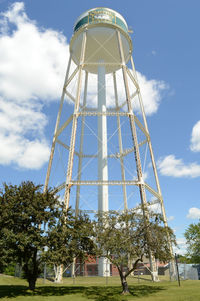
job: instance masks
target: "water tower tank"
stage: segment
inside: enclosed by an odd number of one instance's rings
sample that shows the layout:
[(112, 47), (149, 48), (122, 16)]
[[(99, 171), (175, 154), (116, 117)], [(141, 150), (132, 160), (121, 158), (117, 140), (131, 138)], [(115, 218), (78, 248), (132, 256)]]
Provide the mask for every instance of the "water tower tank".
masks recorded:
[(121, 32), (121, 36), (125, 59), (125, 63), (129, 62), (132, 52), (132, 43), (130, 37), (128, 33), (128, 27), (126, 22), (122, 16), (117, 12), (111, 9), (106, 8), (97, 8), (91, 9), (82, 14), (77, 20), (74, 27), (74, 33), (70, 43), (70, 49), (72, 54), (72, 58), (77, 66), (80, 62), (81, 48), (84, 30), (88, 31), (87, 32), (87, 40), (86, 45), (84, 70), (86, 70), (91, 73), (98, 73), (98, 66), (99, 62), (103, 62), (107, 73), (113, 72), (117, 70), (121, 67), (121, 62), (118, 43), (116, 31), (117, 28)]

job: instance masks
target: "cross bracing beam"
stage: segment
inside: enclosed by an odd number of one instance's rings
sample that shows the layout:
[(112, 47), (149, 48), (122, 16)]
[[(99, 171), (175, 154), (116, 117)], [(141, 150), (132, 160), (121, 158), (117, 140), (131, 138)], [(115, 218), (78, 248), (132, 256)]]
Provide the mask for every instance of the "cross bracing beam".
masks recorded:
[[(112, 112), (106, 111), (108, 112), (104, 112), (88, 111), (82, 111), (78, 113), (75, 113), (79, 115), (80, 116), (100, 116), (104, 115), (109, 116), (129, 116), (130, 114), (131, 113), (123, 112)], [(72, 121), (73, 117), (73, 113), (64, 124), (57, 130), (56, 137), (58, 137), (62, 132), (69, 124)], [(147, 138), (148, 139), (149, 139), (149, 135), (145, 128), (144, 128), (142, 124), (134, 114), (134, 117), (135, 121), (139, 128), (140, 128)]]
[(67, 90), (66, 88), (65, 93), (75, 104), (75, 102), (76, 100), (74, 96), (72, 95), (71, 94), (71, 93), (67, 91)]
[(71, 75), (66, 82), (64, 86), (64, 89), (66, 89), (66, 88), (73, 79), (79, 70), (79, 67), (77, 66), (73, 73)]
[(92, 186), (105, 185), (130, 185), (137, 185), (141, 184), (137, 181), (71, 181), (69, 184), (63, 183), (58, 186), (54, 188), (54, 192), (58, 193), (60, 191), (66, 187), (76, 185)]
[(72, 179), (71, 184), (74, 185), (87, 185), (91, 186), (108, 185), (113, 185), (111, 186), (120, 185), (124, 185), (122, 184), (129, 185), (138, 185), (140, 184), (139, 181), (127, 181), (129, 180), (123, 181), (73, 181)]
[[(147, 201), (146, 206), (149, 207), (156, 204), (160, 204), (160, 200), (158, 199), (154, 200), (150, 202), (148, 202)], [(135, 207), (129, 210), (130, 211), (134, 211), (139, 210), (143, 207), (140, 205), (139, 205)]]
[[(124, 149), (123, 153), (117, 153), (108, 155), (108, 158), (117, 158), (124, 157), (129, 154), (133, 152), (134, 151), (134, 147), (126, 149)], [(95, 155), (91, 154), (82, 154), (84, 153), (80, 154), (79, 152), (75, 151), (75, 155), (79, 156), (77, 157), (88, 158), (97, 158), (98, 156), (94, 154)], [(61, 145), (68, 150), (70, 149), (70, 147), (58, 139), (55, 141)], [(146, 142), (147, 144), (147, 140), (145, 140), (139, 143), (138, 144), (139, 147), (145, 144)]]
[[(97, 110), (98, 109), (90, 107), (84, 106), (83, 107), (84, 111), (89, 112), (96, 112)], [(110, 112), (115, 112), (118, 110), (115, 108), (107, 108), (107, 110), (105, 111)], [(80, 112), (82, 112), (81, 110)]]
[(82, 111), (78, 113), (81, 116), (128, 116), (131, 114), (127, 112), (110, 112), (112, 111), (101, 112), (93, 111), (95, 112), (89, 111)]
[[(70, 150), (70, 147), (58, 139), (57, 138), (57, 143), (58, 143), (68, 150)], [(78, 156), (80, 156), (80, 154), (78, 152), (74, 151), (74, 154)]]
[[(118, 158), (123, 157), (133, 152), (134, 151), (134, 147), (126, 149), (124, 149), (124, 150), (121, 154), (119, 153), (112, 154), (108, 155), (108, 158)], [(77, 155), (83, 158), (95, 158), (99, 157), (97, 155), (89, 154), (79, 154), (77, 151)], [(145, 144), (146, 142), (147, 144), (147, 140), (145, 140), (139, 143), (138, 144), (139, 147)]]
[[(71, 181), (70, 186), (75, 185), (91, 186), (106, 185), (118, 186), (119, 185), (126, 185), (130, 186), (132, 185), (136, 186), (141, 184), (140, 183), (139, 181), (129, 181), (125, 180), (127, 181)], [(146, 183), (144, 183), (144, 185), (148, 191), (154, 195), (157, 199), (153, 201), (145, 203), (147, 204), (147, 206), (162, 202), (162, 196)], [(64, 189), (67, 185), (64, 183), (63, 183), (58, 186), (54, 188), (54, 192), (58, 193), (60, 191)], [(139, 205), (138, 208), (140, 207)]]
[[(118, 153), (120, 152), (114, 154), (108, 155), (108, 157), (113, 158), (117, 158), (124, 157), (129, 154), (133, 152), (135, 149), (135, 147), (131, 147), (133, 148), (124, 149), (122, 153)], [(145, 140), (139, 143), (138, 144), (139, 147), (145, 144), (146, 142), (147, 144), (147, 140)]]
[(143, 133), (144, 133), (148, 140), (150, 139), (149, 133), (148, 133), (142, 124), (136, 116), (134, 114), (134, 118), (136, 123)]
[(144, 127), (137, 117), (131, 112), (112, 112), (108, 111), (104, 112), (90, 111), (82, 111), (77, 114), (80, 116), (101, 116), (105, 115), (106, 116), (127, 116), (129, 117), (130, 115), (134, 117), (135, 121), (138, 126), (148, 139), (149, 139), (149, 134)]
[[(81, 213), (86, 213), (88, 214), (92, 213), (96, 214), (99, 213), (99, 210), (85, 209), (79, 209), (78, 212)], [(127, 214), (129, 212), (133, 212), (139, 210), (141, 210), (141, 205), (139, 205), (133, 208), (129, 209), (126, 210)], [(160, 204), (160, 200), (156, 199), (156, 200), (149, 202), (147, 202), (147, 207), (149, 207), (156, 204)], [(119, 213), (123, 213), (125, 211), (123, 210), (115, 210)], [(113, 210), (109, 210), (106, 212), (110, 213), (108, 212), (113, 212)], [(72, 212), (75, 212), (75, 210), (72, 210)]]
[(146, 183), (145, 184), (146, 189), (158, 199), (161, 201), (162, 201), (162, 196), (157, 192), (150, 186)]
[[(125, 100), (122, 104), (117, 107), (117, 110), (119, 110), (123, 108), (127, 103), (127, 100)], [(138, 90), (137, 90), (130, 96), (130, 100), (131, 100), (136, 97), (137, 94), (138, 96)]]
[(138, 94), (138, 90), (136, 90), (130, 97), (131, 100), (137, 96)]
[(128, 74), (130, 79), (131, 79), (135, 86), (137, 90), (139, 90), (139, 86), (136, 80), (133, 76), (129, 68), (125, 65), (125, 66), (127, 73)]
[(61, 134), (63, 130), (67, 127), (72, 120), (73, 118), (73, 114), (66, 120), (68, 121), (65, 121), (63, 125), (58, 129), (55, 136), (56, 136), (56, 138)]

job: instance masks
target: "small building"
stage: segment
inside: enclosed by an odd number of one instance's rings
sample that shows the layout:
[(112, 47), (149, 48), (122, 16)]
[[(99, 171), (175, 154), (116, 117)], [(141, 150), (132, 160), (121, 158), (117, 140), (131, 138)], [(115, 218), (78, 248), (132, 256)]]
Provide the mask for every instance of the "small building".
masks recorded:
[(200, 280), (200, 264), (192, 264), (178, 263), (179, 273), (180, 279), (185, 280), (189, 279), (194, 280)]
[[(78, 276), (98, 276), (98, 268), (99, 258), (94, 256), (88, 256), (88, 259), (83, 262), (79, 259), (77, 257), (76, 261), (75, 270), (75, 275)], [(148, 261), (143, 262), (145, 263), (138, 263), (137, 269), (133, 272), (133, 275), (150, 275), (150, 265)], [(157, 262), (158, 268), (158, 275), (169, 275), (169, 263)], [(110, 263), (110, 276), (117, 276), (119, 275), (118, 270), (116, 266)], [(68, 270), (68, 274), (69, 276), (69, 272)]]

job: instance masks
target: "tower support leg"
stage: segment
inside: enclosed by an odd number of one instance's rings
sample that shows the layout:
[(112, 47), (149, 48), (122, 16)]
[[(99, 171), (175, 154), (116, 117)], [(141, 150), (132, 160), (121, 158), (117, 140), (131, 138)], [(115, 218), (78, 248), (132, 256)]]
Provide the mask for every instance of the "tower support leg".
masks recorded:
[[(69, 207), (70, 192), (71, 188), (71, 183), (73, 162), (75, 147), (76, 134), (78, 118), (79, 107), (80, 103), (81, 91), (82, 77), (83, 69), (83, 65), (85, 56), (86, 42), (87, 38), (86, 36), (86, 32), (85, 30), (83, 37), (81, 51), (81, 55), (79, 67), (78, 66), (79, 71), (78, 78), (76, 95), (74, 111), (73, 118), (72, 126), (72, 130), (70, 144), (67, 173), (66, 180), (65, 189), (64, 202), (65, 206), (64, 210), (67, 210)], [(62, 263), (59, 268), (59, 273), (58, 278), (60, 282), (62, 282), (63, 276), (63, 272), (64, 268)], [(65, 216), (65, 211), (64, 214)]]
[[(158, 177), (157, 169), (155, 160), (152, 146), (150, 137), (148, 140), (148, 142), (149, 150), (151, 158), (152, 165), (154, 173), (157, 189), (158, 192), (160, 196), (159, 203), (160, 201), (161, 212), (163, 217), (164, 225), (167, 229), (168, 226), (166, 214), (163, 201), (160, 185)], [(170, 272), (171, 278), (177, 279), (176, 278), (176, 269), (173, 253), (172, 244), (169, 236), (167, 232), (167, 235), (168, 243), (172, 259), (170, 262)], [(138, 97), (142, 114), (144, 124), (146, 132), (149, 134), (149, 132), (146, 117), (144, 109), (144, 105), (143, 105), (141, 93), (139, 89), (138, 90)], [(137, 74), (135, 68), (134, 61), (133, 63), (133, 59), (131, 56), (131, 62), (133, 74), (136, 81), (138, 84)]]
[[(135, 159), (138, 179), (139, 183), (139, 187), (141, 200), (144, 219), (144, 223), (148, 224), (149, 220), (149, 216), (148, 212), (147, 205), (146, 195), (142, 169), (139, 148), (136, 127), (135, 123), (134, 114), (132, 108), (130, 93), (129, 89), (127, 73), (124, 54), (120, 32), (117, 29), (116, 33), (117, 33), (118, 44), (120, 56), (121, 57), (122, 69), (123, 76), (125, 89), (127, 103), (127, 107), (129, 115), (130, 125), (132, 136), (134, 148)], [(157, 265), (155, 259), (155, 258), (152, 254), (152, 253), (149, 247), (149, 256), (151, 271), (152, 280), (155, 281), (159, 281), (158, 276)], [(150, 240), (151, 233), (147, 232), (148, 239)]]
[[(121, 171), (122, 181), (125, 182), (125, 175), (124, 164), (124, 160), (122, 155), (123, 151), (122, 139), (121, 126), (120, 117), (118, 114), (117, 119), (118, 137), (119, 144), (120, 158)], [(119, 107), (118, 96), (117, 87), (116, 74), (114, 71), (113, 76), (114, 89), (115, 99), (115, 103), (117, 112), (119, 111)], [(127, 185), (123, 184), (123, 189), (124, 207), (125, 212), (128, 208), (127, 201), (127, 197), (126, 186)]]

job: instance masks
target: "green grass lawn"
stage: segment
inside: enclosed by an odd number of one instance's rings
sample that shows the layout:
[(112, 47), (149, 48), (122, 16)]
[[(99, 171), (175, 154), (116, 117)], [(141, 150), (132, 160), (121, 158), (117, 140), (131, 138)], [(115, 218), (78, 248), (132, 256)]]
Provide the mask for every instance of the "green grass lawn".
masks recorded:
[(140, 282), (136, 279), (131, 277), (128, 279), (131, 295), (127, 296), (122, 296), (120, 282), (118, 277), (112, 277), (107, 280), (105, 278), (95, 277), (79, 277), (74, 281), (70, 278), (64, 279), (64, 283), (59, 285), (49, 281), (44, 282), (40, 279), (38, 280), (35, 292), (27, 291), (27, 282), (22, 279), (16, 278), (9, 276), (0, 276), (0, 301), (10, 300), (25, 301), (33, 300), (34, 301), (62, 301), (66, 300), (73, 301), (84, 301), (88, 300), (93, 301), (124, 301), (128, 300), (151, 301), (200, 301), (200, 281), (195, 281), (189, 280), (181, 282), (181, 287), (178, 286), (177, 282), (162, 281), (158, 283), (153, 283), (149, 281), (140, 280)]

